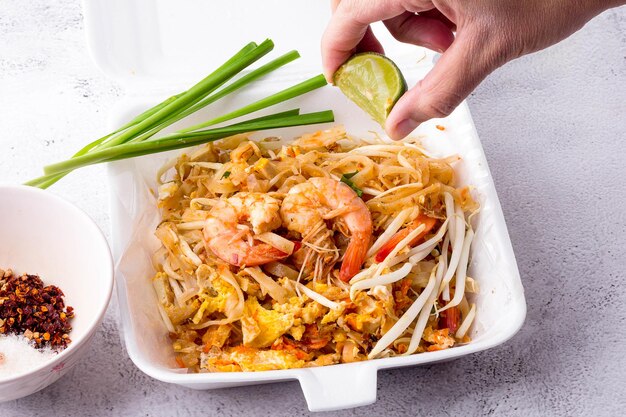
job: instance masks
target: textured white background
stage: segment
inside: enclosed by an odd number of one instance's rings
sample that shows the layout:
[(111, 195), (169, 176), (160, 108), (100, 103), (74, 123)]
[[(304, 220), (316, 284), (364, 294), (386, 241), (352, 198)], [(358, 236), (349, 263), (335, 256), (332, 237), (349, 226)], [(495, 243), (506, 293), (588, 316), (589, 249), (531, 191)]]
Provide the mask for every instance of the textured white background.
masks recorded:
[[(419, 368), (380, 372), (378, 402), (370, 407), (335, 413), (348, 416), (460, 415), (535, 416), (618, 416), (626, 413), (626, 194), (626, 8), (606, 12), (562, 44), (507, 65), (488, 78), (468, 100), (494, 176), (515, 249), (528, 301), (528, 318), (520, 333), (503, 346), (449, 363)], [(121, 89), (99, 73), (87, 56), (78, 0), (0, 0), (0, 182), (17, 183), (39, 174), (41, 165), (64, 157), (105, 130), (109, 111), (122, 94)], [(197, 392), (154, 381), (136, 369), (126, 355), (117, 331), (117, 308), (113, 302), (91, 352), (78, 367), (54, 385), (30, 397), (0, 405), (0, 416), (209, 415), (297, 416), (308, 414), (300, 388), (295, 382), (204, 392)], [(52, 190), (86, 210), (109, 236), (108, 189), (102, 167), (88, 168), (63, 180)]]

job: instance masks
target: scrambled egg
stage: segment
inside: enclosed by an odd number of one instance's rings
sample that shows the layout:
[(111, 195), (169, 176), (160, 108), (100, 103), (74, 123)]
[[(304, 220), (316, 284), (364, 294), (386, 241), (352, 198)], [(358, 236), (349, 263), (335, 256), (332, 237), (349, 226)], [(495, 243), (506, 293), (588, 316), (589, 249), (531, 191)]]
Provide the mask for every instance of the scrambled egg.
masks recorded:
[(294, 355), (288, 352), (279, 350), (267, 350), (245, 349), (235, 349), (230, 355), (233, 361), (239, 365), (243, 371), (257, 371), (283, 369), (300, 368), (304, 366), (305, 362), (299, 359)]
[(316, 292), (331, 300), (336, 302), (344, 300), (346, 296), (344, 291), (340, 288), (335, 286), (330, 286), (326, 284), (319, 282), (308, 282), (307, 286)]
[(314, 323), (321, 317), (328, 313), (329, 309), (315, 301), (305, 296), (300, 297), (291, 297), (285, 304), (279, 304), (275, 306), (275, 311), (292, 316), (294, 318), (292, 326), (287, 333), (293, 337), (297, 341), (301, 341), (305, 329), (305, 325)]
[(192, 321), (196, 324), (200, 323), (204, 317), (209, 316), (214, 313), (222, 313), (229, 317), (231, 310), (236, 307), (238, 300), (238, 296), (235, 288), (212, 272), (209, 267), (203, 264), (197, 269), (196, 274), (201, 281), (206, 281), (210, 282), (211, 287), (205, 289), (200, 295), (201, 304)]
[(446, 349), (453, 346), (455, 342), (454, 338), (449, 335), (449, 329), (447, 328), (437, 330), (433, 330), (431, 326), (425, 328), (422, 338), (427, 342), (432, 344), (426, 349), (429, 351), (433, 351)]
[(221, 325), (219, 326), (210, 326), (202, 337), (202, 342), (207, 346), (214, 346), (221, 347), (225, 344), (229, 337), (231, 333), (231, 325)]
[(317, 302), (313, 301), (305, 305), (305, 306), (302, 310), (302, 319), (305, 324), (310, 324), (314, 323), (317, 319), (326, 313), (329, 309)]
[(243, 344), (247, 347), (254, 347), (258, 348), (270, 346), (273, 342), (286, 332), (293, 326), (294, 322), (293, 314), (289, 313), (282, 313), (278, 311), (265, 309), (260, 305), (255, 297), (249, 297), (245, 303), (243, 316), (241, 320), (243, 336)]
[(361, 292), (356, 295), (354, 302), (356, 308), (356, 312), (350, 313), (345, 316), (345, 321), (353, 330), (370, 334), (375, 334), (381, 326), (383, 318), (385, 314), (385, 307), (383, 302), (376, 300), (365, 293)]
[(214, 349), (202, 355), (202, 360), (201, 367), (213, 372), (261, 371), (285, 369), (300, 368), (305, 365), (305, 361), (296, 357), (295, 355), (287, 351), (279, 350), (263, 350), (239, 346), (241, 347), (229, 348), (224, 351), (218, 349)]

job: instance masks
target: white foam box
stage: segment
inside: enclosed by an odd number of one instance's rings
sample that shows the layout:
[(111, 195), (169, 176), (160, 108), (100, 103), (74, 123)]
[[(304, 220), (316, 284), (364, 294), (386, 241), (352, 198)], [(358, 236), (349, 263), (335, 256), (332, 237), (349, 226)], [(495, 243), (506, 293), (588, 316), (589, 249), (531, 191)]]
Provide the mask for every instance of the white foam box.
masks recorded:
[[(423, 136), (422, 142), (431, 153), (442, 156), (457, 154), (462, 160), (455, 164), (458, 185), (471, 185), (482, 207), (475, 220), (476, 234), (472, 247), (469, 274), (479, 282), (480, 293), (471, 300), (477, 304), (477, 317), (470, 333), (472, 343), (447, 350), (324, 367), (248, 373), (185, 373), (176, 366), (167, 332), (160, 318), (150, 280), (153, 274), (150, 257), (159, 244), (153, 234), (159, 218), (154, 197), (157, 169), (178, 152), (153, 155), (109, 164), (111, 194), (113, 250), (117, 263), (116, 281), (123, 336), (129, 356), (139, 369), (155, 379), (196, 389), (213, 389), (288, 380), (299, 380), (310, 411), (328, 411), (371, 404), (376, 400), (377, 372), (382, 369), (421, 365), (450, 360), (502, 344), (516, 333), (524, 321), (526, 310), (523, 288), (495, 187), (467, 105), (463, 103), (450, 117), (422, 124), (414, 134)], [(259, 42), (269, 37), (277, 43), (273, 57), (292, 49), (298, 49), (304, 57), (266, 78), (202, 111), (174, 129), (247, 104), (320, 72), (319, 39), (330, 14), (325, 2), (266, 0), (262, 2), (251, 0), (190, 0), (183, 2), (151, 0), (84, 0), (84, 9), (89, 45), (95, 61), (104, 72), (124, 85), (128, 95), (111, 114), (111, 128), (115, 128), (165, 98), (190, 86), (251, 40)], [(375, 133), (384, 134), (379, 127), (335, 88), (328, 86), (300, 98), (271, 108), (257, 115), (299, 107), (303, 112), (333, 109), (337, 123), (342, 124), (351, 135), (367, 137)], [(377, 28), (389, 56), (399, 64), (410, 85), (423, 77), (432, 66), (434, 55), (420, 48), (398, 45)], [(291, 138), (324, 126), (272, 130), (262, 134)]]

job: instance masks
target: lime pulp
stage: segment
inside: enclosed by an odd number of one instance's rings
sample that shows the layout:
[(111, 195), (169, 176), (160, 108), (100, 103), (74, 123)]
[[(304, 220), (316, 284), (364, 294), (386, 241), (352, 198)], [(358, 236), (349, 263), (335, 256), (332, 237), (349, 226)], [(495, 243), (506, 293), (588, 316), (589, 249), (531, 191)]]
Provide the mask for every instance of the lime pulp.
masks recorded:
[(334, 84), (352, 101), (365, 111), (383, 127), (391, 110), (397, 101), (406, 91), (407, 85), (403, 75), (395, 63), (384, 55), (371, 52), (353, 54), (335, 73), (333, 79)]

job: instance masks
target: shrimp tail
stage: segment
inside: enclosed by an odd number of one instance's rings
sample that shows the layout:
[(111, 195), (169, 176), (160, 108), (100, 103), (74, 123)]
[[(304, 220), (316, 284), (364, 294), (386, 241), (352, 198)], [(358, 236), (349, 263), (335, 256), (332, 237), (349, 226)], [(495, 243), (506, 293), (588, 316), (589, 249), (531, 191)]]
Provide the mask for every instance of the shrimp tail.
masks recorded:
[(389, 254), (391, 253), (398, 243), (404, 239), (410, 233), (411, 229), (408, 227), (401, 230), (396, 233), (380, 248), (375, 257), (375, 261), (379, 263), (384, 261)]
[(439, 323), (440, 329), (447, 328), (449, 329), (450, 334), (455, 334), (460, 324), (460, 312), (459, 308), (455, 306), (445, 311), (441, 312)]
[(421, 214), (410, 225), (394, 234), (378, 251), (375, 257), (375, 262), (383, 262), (396, 246), (399, 243), (412, 231), (424, 223), (425, 227), (424, 231), (416, 236), (409, 244), (409, 246), (414, 246), (430, 232), (437, 222), (437, 219)]
[(342, 282), (347, 282), (355, 275), (359, 272), (367, 254), (369, 243), (369, 238), (366, 236), (353, 236), (345, 252), (340, 270), (339, 277)]
[(266, 243), (258, 244), (251, 246), (243, 240), (239, 240), (232, 242), (230, 236), (226, 235), (211, 239), (207, 245), (214, 255), (226, 262), (232, 265), (240, 267), (245, 266), (257, 266), (266, 264), (270, 262), (283, 259), (290, 255)]
[(260, 244), (252, 247), (246, 257), (245, 262), (241, 262), (241, 267), (244, 263), (247, 266), (257, 266), (266, 264), (270, 262), (275, 261), (282, 260), (290, 255), (268, 244)]

